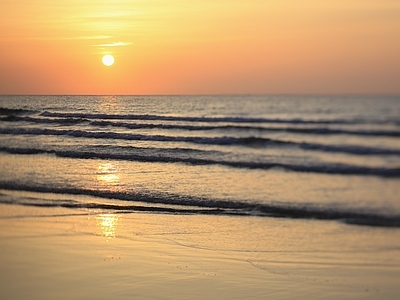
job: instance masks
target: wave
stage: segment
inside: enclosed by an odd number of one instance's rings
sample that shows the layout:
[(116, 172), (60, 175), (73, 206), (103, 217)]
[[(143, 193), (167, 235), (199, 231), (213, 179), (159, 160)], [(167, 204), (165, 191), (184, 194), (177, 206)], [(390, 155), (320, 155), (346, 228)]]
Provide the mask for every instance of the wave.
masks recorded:
[(69, 125), (73, 125), (81, 123), (88, 122), (89, 121), (81, 118), (38, 118), (25, 116), (9, 115), (8, 116), (0, 118), (0, 121), (9, 122), (28, 122), (42, 124), (52, 124)]
[(200, 131), (221, 130), (252, 131), (283, 132), (301, 134), (326, 135), (332, 135), (343, 134), (350, 135), (373, 136), (400, 137), (400, 131), (394, 130), (361, 130), (339, 129), (335, 129), (323, 127), (315, 128), (274, 127), (253, 126), (237, 125), (219, 125), (215, 126), (205, 125), (192, 125), (170, 124), (154, 124), (148, 123), (142, 124), (121, 122), (107, 121), (103, 120), (99, 121), (91, 121), (86, 118), (69, 117), (61, 118), (39, 118), (11, 115), (6, 117), (0, 118), (0, 121), (17, 122), (21, 121), (44, 124), (76, 125), (82, 123), (87, 123), (92, 126), (103, 127), (114, 127), (132, 129), (154, 129), (177, 130)]
[(0, 128), (0, 134), (25, 135), (44, 135), (65, 136), (100, 139), (115, 139), (124, 140), (147, 141), (174, 142), (188, 142), (200, 144), (221, 145), (253, 145), (271, 143), (285, 143), (287, 142), (275, 141), (266, 138), (250, 137), (239, 138), (237, 137), (192, 137), (176, 136), (154, 135), (133, 134), (98, 131), (95, 132), (78, 130), (68, 130), (46, 129), (41, 129), (37, 128), (33, 129), (19, 128)]
[(322, 135), (331, 135), (344, 134), (351, 135), (374, 136), (379, 136), (396, 137), (400, 136), (400, 131), (392, 130), (355, 130), (343, 129), (321, 128), (313, 128), (273, 127), (251, 126), (224, 125), (216, 126), (203, 126), (189, 125), (167, 124), (136, 124), (121, 122), (99, 121), (94, 121), (89, 124), (95, 126), (103, 126), (118, 127), (130, 129), (170, 129), (194, 131), (224, 130), (242, 130), (249, 131), (251, 130), (256, 131), (279, 132)]
[(43, 154), (50, 154), (66, 158), (91, 159), (106, 159), (132, 161), (170, 163), (183, 163), (197, 166), (202, 165), (219, 165), (236, 168), (255, 169), (267, 170), (274, 169), (283, 169), (288, 171), (297, 172), (328, 174), (353, 175), (366, 176), (373, 176), (393, 178), (400, 178), (400, 168), (371, 167), (350, 165), (346, 164), (329, 164), (327, 163), (302, 165), (298, 164), (276, 163), (272, 162), (259, 162), (239, 161), (217, 160), (201, 158), (154, 155), (127, 154), (123, 153), (103, 153), (87, 151), (72, 151), (50, 150), (31, 148), (22, 148), (0, 147), (0, 151), (12, 154), (22, 154), (26, 155)]
[(35, 111), (23, 109), (12, 109), (8, 108), (0, 107), (0, 115), (12, 116), (13, 115), (27, 114), (35, 112)]
[[(73, 113), (50, 112), (46, 111), (40, 114), (42, 116), (51, 117), (74, 118), (97, 119), (101, 119), (108, 120), (106, 119), (119, 120), (147, 120), (178, 121), (193, 122), (222, 123), (220, 122), (229, 123), (278, 123), (301, 124), (363, 124), (367, 121), (360, 119), (355, 119), (351, 120), (343, 119), (333, 119), (335, 120), (324, 119), (316, 120), (296, 118), (292, 119), (288, 119), (272, 118), (274, 119), (264, 118), (238, 117), (194, 117), (172, 116), (155, 115), (145, 114), (121, 114), (117, 115), (109, 114)], [(367, 123), (371, 123), (370, 119)], [(382, 124), (382, 121), (377, 122)]]
[(39, 129), (39, 128), (28, 129), (24, 128), (0, 128), (0, 134), (19, 135), (42, 135), (65, 136), (80, 138), (107, 139), (111, 139), (135, 141), (181, 142), (208, 145), (234, 146), (255, 147), (295, 147), (306, 150), (341, 153), (360, 155), (400, 155), (400, 150), (350, 145), (327, 145), (315, 143), (297, 142), (251, 136), (247, 137), (233, 137), (229, 136), (215, 137), (199, 137), (177, 136), (153, 135), (134, 134), (110, 132), (98, 131), (94, 132), (78, 130)]
[[(0, 189), (33, 192), (78, 195), (84, 195), (110, 199), (125, 200), (120, 204), (113, 203), (113, 204), (89, 202), (81, 202), (70, 200), (43, 200), (35, 199), (35, 201), (22, 198), (16, 202), (6, 197), (1, 197), (0, 202), (4, 204), (10, 204), (55, 207), (63, 207), (71, 209), (100, 209), (124, 212), (146, 211), (153, 212), (161, 212), (170, 213), (231, 215), (288, 218), (293, 219), (308, 219), (341, 221), (349, 224), (373, 226), (394, 227), (400, 227), (400, 215), (396, 214), (388, 214), (378, 213), (366, 210), (354, 209), (340, 209), (334, 206), (316, 207), (309, 205), (279, 204), (281, 203), (269, 204), (250, 203), (242, 201), (229, 201), (213, 199), (190, 197), (190, 196), (154, 193), (132, 193), (104, 191), (80, 188), (62, 188), (43, 186), (22, 185), (18, 184), (0, 181)], [(139, 203), (150, 204), (152, 206), (142, 205)], [(140, 205), (132, 205), (127, 203), (137, 203)], [(159, 204), (169, 206), (153, 206)]]
[(332, 145), (325, 145), (313, 143), (291, 143), (294, 145), (298, 145), (299, 148), (306, 150), (311, 150), (329, 152), (333, 152), (350, 154), (359, 155), (391, 155), (400, 156), (400, 150), (369, 147), (360, 146), (352, 145), (342, 145), (338, 146)]

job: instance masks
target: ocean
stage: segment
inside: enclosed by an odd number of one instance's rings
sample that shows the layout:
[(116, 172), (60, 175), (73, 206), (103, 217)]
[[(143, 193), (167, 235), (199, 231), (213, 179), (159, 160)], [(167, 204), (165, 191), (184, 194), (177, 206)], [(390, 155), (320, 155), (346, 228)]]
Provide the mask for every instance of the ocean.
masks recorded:
[(0, 96), (0, 289), (6, 298), (59, 299), (135, 299), (266, 299), (399, 299), (400, 252), (400, 96), (226, 96)]
[(392, 96), (225, 96), (0, 96), (0, 203), (6, 204), (41, 207), (61, 207), (82, 211), (109, 211), (123, 213), (145, 212), (149, 213), (229, 215), (240, 217), (253, 217), (316, 220), (320, 222), (341, 222), (349, 225), (400, 227), (400, 98)]

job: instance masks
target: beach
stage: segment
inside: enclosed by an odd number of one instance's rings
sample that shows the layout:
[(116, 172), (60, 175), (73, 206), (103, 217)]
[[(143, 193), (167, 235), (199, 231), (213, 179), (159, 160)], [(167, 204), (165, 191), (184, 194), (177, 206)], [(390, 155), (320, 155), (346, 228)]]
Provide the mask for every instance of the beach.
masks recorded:
[(274, 218), (268, 219), (255, 217), (243, 218), (228, 216), (211, 216), (135, 213), (99, 213), (95, 211), (77, 211), (64, 208), (42, 208), (1, 205), (0, 260), (0, 288), (3, 299), (111, 299), (299, 299), (396, 299), (400, 294), (399, 230), (391, 230), (358, 226), (351, 227), (335, 222), (324, 222), (313, 220), (307, 222)]
[(0, 292), (3, 299), (354, 299), (397, 299), (400, 295), (400, 184), (400, 116), (400, 100), (395, 96), (227, 96), (0, 96)]
[(148, 300), (220, 299), (233, 300), (253, 299), (400, 300), (400, 41), (400, 1), (127, 1), (52, 1), (2, 0), (0, 4), (0, 191), (0, 300), (26, 299), (31, 300), (141, 299)]

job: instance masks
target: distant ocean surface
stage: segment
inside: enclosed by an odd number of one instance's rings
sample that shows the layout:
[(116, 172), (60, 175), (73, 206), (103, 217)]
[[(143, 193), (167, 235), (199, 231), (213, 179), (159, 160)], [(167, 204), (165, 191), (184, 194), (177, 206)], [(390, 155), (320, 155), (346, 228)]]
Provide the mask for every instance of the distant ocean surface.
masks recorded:
[(342, 222), (350, 224), (373, 226), (400, 227), (400, 97), (390, 96), (128, 96), (0, 96), (0, 203), (44, 207), (65, 207), (74, 210), (114, 211), (123, 213), (136, 212), (179, 214), (204, 214), (290, 218)]

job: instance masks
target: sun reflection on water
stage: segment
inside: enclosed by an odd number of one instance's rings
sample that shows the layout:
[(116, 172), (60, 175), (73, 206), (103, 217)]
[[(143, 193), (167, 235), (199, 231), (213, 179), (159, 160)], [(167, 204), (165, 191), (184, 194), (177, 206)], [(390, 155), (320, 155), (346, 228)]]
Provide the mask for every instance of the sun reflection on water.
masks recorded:
[(117, 110), (119, 106), (117, 104), (117, 97), (115, 96), (110, 96), (102, 96), (100, 97), (100, 101), (99, 108), (102, 113), (108, 114), (112, 113), (110, 114), (116, 113)]
[(98, 181), (108, 184), (117, 185), (119, 182), (120, 177), (117, 170), (116, 166), (111, 163), (102, 163), (98, 166), (98, 170), (97, 177)]
[(120, 215), (114, 214), (99, 214), (95, 217), (97, 224), (97, 226), (101, 229), (102, 235), (108, 239), (111, 238), (115, 238), (116, 236), (116, 231)]

